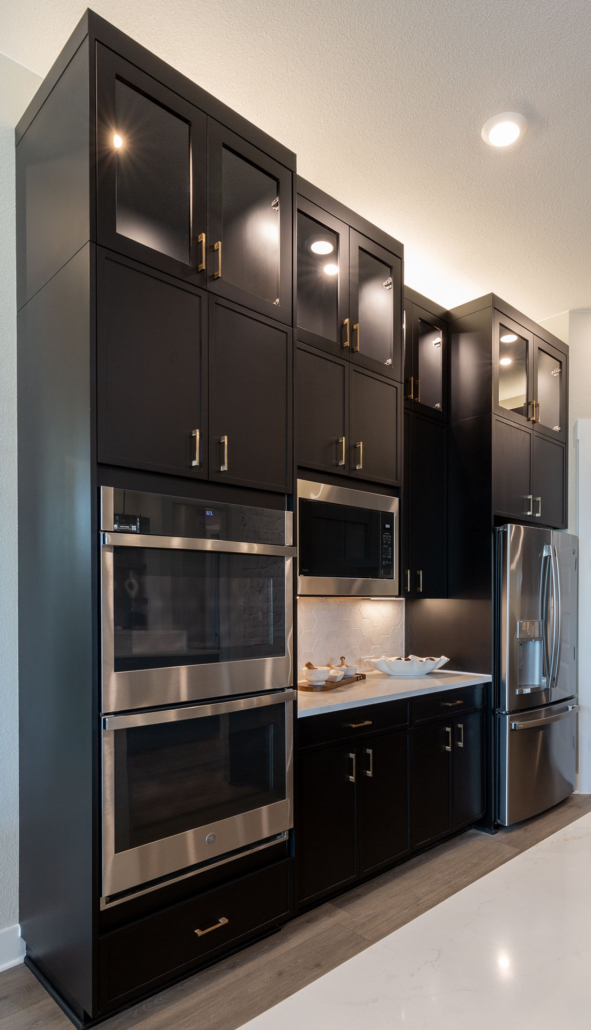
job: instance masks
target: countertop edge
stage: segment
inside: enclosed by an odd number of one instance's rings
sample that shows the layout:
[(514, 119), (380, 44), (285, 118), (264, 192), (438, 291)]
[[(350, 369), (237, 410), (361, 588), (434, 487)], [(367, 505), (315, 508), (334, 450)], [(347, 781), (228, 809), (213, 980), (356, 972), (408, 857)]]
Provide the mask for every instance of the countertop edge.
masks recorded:
[[(370, 677), (365, 682), (361, 680), (356, 689), (365, 687), (368, 692), (366, 697), (346, 699), (339, 699), (331, 697), (332, 692), (300, 692), (298, 696), (298, 718), (303, 718), (361, 707), (371, 704), (377, 704), (406, 699), (427, 694), (431, 694), (452, 689), (460, 689), (470, 686), (485, 684), (491, 682), (493, 676), (445, 670), (437, 673), (438, 678), (444, 675), (466, 677), (452, 683), (434, 683), (430, 685), (417, 685), (423, 682), (423, 678), (417, 678), (418, 682), (416, 686), (386, 694), (375, 694), (371, 692), (372, 683)], [(308, 708), (300, 708), (301, 701), (305, 698), (326, 698), (326, 703), (312, 706)], [(396, 678), (392, 677), (393, 683), (397, 682)], [(342, 694), (337, 697), (342, 698)]]

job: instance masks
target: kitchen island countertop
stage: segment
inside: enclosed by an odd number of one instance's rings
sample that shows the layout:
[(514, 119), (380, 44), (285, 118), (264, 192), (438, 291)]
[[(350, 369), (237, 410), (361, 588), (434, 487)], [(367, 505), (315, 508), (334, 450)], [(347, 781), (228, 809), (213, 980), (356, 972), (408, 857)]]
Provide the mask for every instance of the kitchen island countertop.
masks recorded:
[(427, 693), (434, 693), (451, 689), (456, 689), (491, 682), (491, 676), (464, 672), (440, 670), (422, 677), (393, 677), (374, 671), (367, 673), (367, 678), (344, 687), (336, 687), (329, 691), (298, 691), (298, 718), (360, 707), (364, 705), (414, 697)]

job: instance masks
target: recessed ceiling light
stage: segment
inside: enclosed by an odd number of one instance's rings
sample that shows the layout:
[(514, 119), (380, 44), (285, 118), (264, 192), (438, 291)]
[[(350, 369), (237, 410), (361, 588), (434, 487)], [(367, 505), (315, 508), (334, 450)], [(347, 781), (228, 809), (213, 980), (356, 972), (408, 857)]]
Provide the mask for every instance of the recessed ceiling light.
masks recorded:
[(500, 337), (500, 341), (504, 343), (511, 343), (515, 342), (518, 338), (517, 334), (507, 333)]
[(327, 255), (333, 252), (334, 246), (332, 242), (321, 236), (315, 236), (308, 240), (308, 242), (311, 251), (316, 254), (321, 255)]
[(508, 357), (504, 357), (500, 359), (500, 364), (504, 366), (509, 365), (512, 363), (512, 359)]
[(505, 147), (515, 142), (527, 130), (527, 119), (522, 115), (515, 112), (505, 112), (495, 116), (487, 121), (481, 131), (482, 138), (488, 144), (495, 147)]
[(120, 149), (123, 145), (123, 141), (122, 137), (118, 134), (114, 134), (113, 139), (113, 144), (116, 149)]
[(330, 264), (325, 265), (323, 269), (326, 275), (333, 276), (338, 273), (338, 265), (332, 263), (328, 263)]

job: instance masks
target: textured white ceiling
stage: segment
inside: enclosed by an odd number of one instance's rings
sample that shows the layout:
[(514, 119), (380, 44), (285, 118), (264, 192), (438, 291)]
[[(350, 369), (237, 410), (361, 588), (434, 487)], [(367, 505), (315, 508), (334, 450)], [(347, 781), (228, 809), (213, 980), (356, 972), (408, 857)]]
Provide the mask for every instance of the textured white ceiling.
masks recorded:
[[(300, 173), (401, 240), (406, 246), (406, 282), (447, 307), (492, 290), (538, 320), (567, 309), (591, 307), (591, 197), (589, 167), (591, 116), (591, 2), (587, 0), (124, 0), (95, 0), (94, 9), (298, 153)], [(0, 51), (44, 75), (84, 10), (84, 3), (70, 0), (0, 0)], [(506, 151), (493, 151), (480, 140), (481, 125), (491, 116), (506, 109), (524, 112), (530, 128), (522, 141)]]

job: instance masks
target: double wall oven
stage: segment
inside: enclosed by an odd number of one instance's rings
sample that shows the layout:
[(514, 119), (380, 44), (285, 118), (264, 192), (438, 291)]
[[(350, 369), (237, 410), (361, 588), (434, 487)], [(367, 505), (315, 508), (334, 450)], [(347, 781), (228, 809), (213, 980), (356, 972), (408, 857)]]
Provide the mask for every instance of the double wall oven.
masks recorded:
[(103, 905), (113, 904), (131, 895), (286, 838), (292, 823), (293, 650), (292, 513), (216, 502), (208, 502), (103, 487), (101, 501), (102, 729), (103, 781)]

